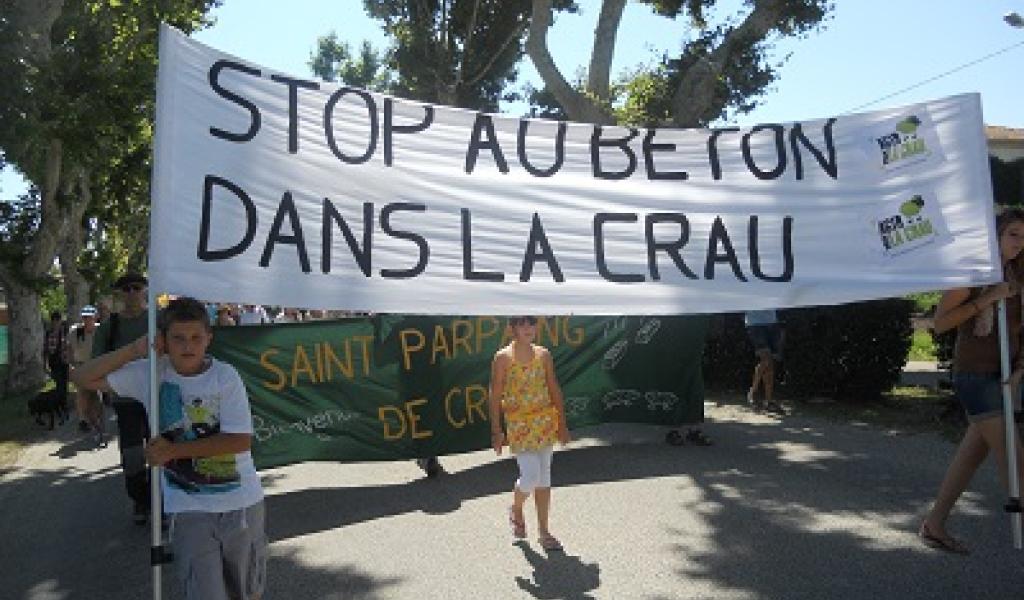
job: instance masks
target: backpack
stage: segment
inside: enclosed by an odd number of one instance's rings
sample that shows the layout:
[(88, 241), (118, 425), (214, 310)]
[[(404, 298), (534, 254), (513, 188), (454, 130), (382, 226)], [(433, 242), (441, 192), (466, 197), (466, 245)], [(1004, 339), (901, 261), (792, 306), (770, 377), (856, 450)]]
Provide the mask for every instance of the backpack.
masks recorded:
[(119, 313), (114, 313), (110, 315), (109, 320), (110, 325), (106, 342), (105, 352), (110, 352), (117, 349), (116, 340), (117, 342), (117, 335), (119, 331)]

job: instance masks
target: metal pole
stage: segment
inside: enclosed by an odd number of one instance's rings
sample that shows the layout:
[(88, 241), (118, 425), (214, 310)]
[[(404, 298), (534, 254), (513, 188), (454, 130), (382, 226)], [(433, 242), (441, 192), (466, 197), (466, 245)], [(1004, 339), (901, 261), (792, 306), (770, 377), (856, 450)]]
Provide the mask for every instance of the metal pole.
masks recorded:
[[(153, 600), (161, 600), (162, 594), (161, 568), (164, 557), (161, 526), (162, 519), (161, 472), (160, 467), (151, 467), (151, 474), (151, 560), (153, 579)], [(151, 285), (148, 289), (148, 305), (147, 309), (150, 379), (148, 418), (151, 438), (159, 435), (159, 385), (157, 369), (158, 362), (155, 350), (156, 322), (157, 303), (154, 289)]]
[[(998, 303), (998, 319), (1001, 367), (1003, 404), (1005, 427), (1007, 466), (1007, 478), (1009, 490), (1009, 499), (1008, 506), (1020, 506), (1020, 489), (1017, 462), (1017, 440), (1012, 393), (1009, 378), (1012, 371), (1010, 366), (1008, 330), (1006, 308), (1006, 299), (1001, 299)], [(1022, 516), (1020, 512), (1011, 510), (1011, 527), (1013, 538), (1014, 548), (1020, 550), (1022, 546)]]

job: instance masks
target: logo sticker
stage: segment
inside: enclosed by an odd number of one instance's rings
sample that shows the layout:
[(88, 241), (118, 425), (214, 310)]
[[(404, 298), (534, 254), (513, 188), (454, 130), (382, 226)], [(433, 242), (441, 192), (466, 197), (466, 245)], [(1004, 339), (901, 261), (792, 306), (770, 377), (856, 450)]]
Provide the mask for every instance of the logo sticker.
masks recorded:
[(888, 209), (878, 218), (872, 220), (884, 255), (893, 256), (909, 252), (934, 242), (939, 238), (942, 230), (940, 226), (941, 218), (934, 200), (926, 200), (921, 194), (915, 194), (904, 200), (890, 204)]

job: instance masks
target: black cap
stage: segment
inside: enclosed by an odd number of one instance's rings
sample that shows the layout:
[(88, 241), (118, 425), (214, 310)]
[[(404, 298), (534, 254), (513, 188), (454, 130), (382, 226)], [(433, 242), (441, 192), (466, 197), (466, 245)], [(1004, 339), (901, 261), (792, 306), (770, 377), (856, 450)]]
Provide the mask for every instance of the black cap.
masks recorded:
[(136, 273), (128, 273), (123, 275), (116, 280), (113, 285), (113, 289), (119, 289), (132, 284), (137, 284), (148, 285), (148, 280), (143, 275)]

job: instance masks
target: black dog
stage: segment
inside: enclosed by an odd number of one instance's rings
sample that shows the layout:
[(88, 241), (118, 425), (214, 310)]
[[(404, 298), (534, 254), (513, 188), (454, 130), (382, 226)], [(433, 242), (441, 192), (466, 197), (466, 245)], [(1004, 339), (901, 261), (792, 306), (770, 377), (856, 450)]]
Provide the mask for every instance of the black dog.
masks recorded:
[(66, 401), (61, 398), (61, 395), (57, 389), (51, 389), (46, 391), (41, 392), (27, 402), (30, 414), (34, 417), (35, 422), (40, 425), (46, 425), (43, 420), (44, 415), (49, 415), (49, 425), (48, 429), (54, 429), (56, 417), (60, 426), (68, 420), (68, 409)]

